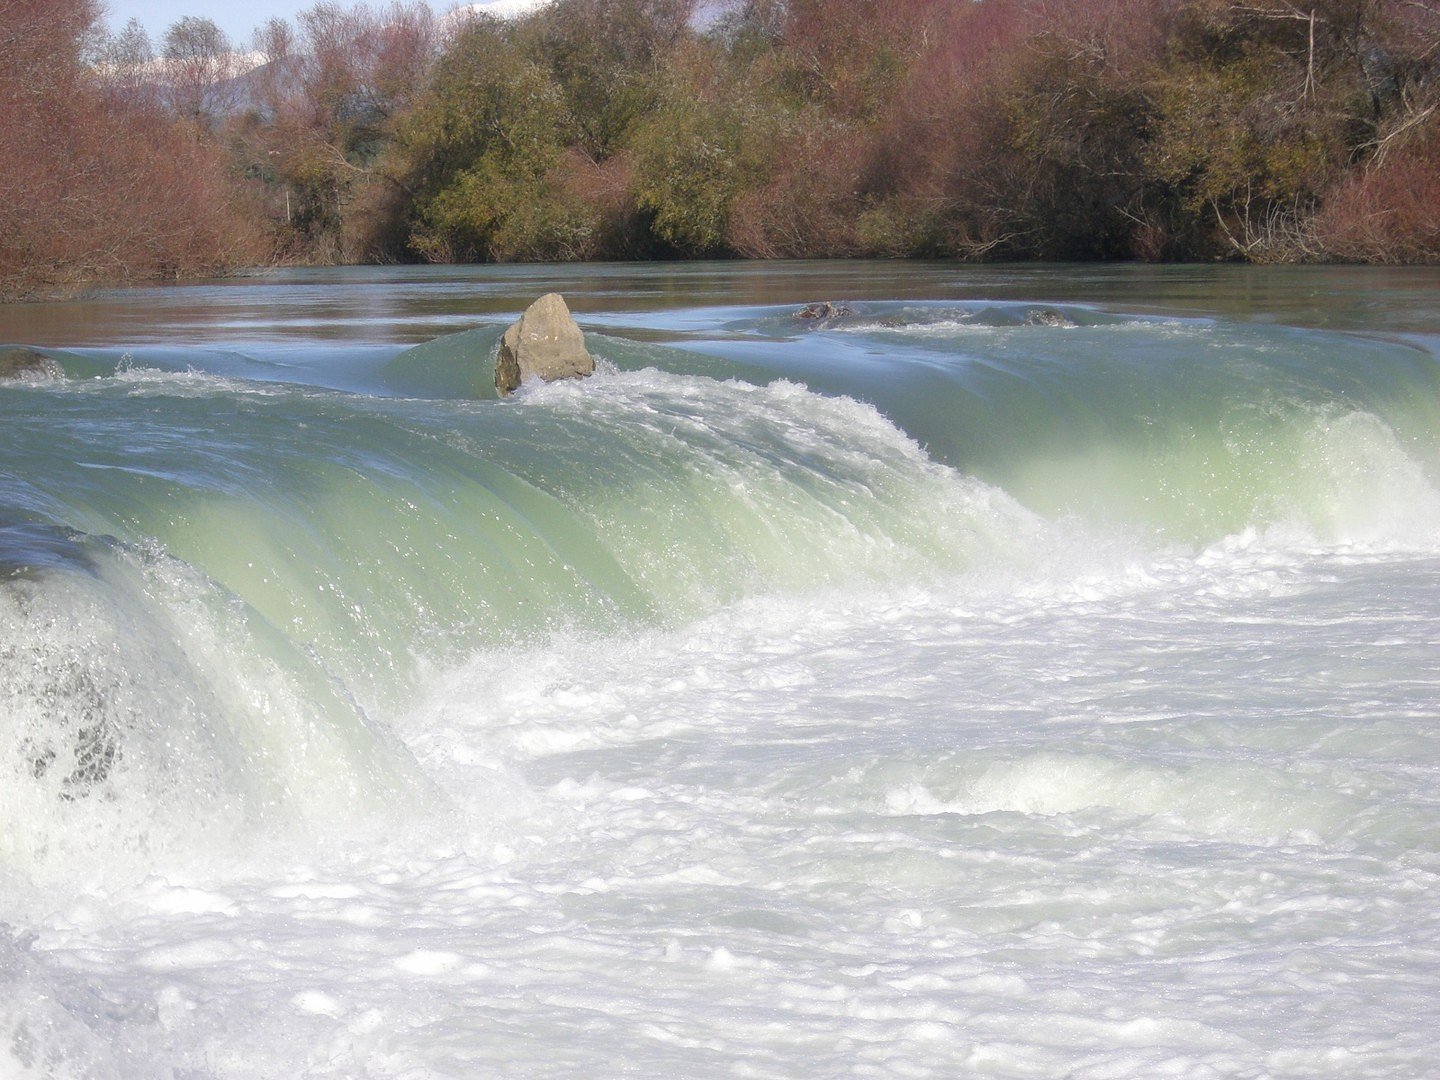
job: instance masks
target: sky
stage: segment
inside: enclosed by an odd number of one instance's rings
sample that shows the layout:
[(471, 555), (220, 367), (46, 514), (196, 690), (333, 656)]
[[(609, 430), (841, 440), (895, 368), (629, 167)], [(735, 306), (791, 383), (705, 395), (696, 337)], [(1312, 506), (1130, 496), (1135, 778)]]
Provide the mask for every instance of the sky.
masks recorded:
[[(107, 10), (106, 24), (113, 32), (122, 29), (131, 18), (138, 19), (156, 43), (172, 24), (186, 15), (207, 17), (214, 21), (237, 46), (249, 42), (255, 29), (276, 16), (292, 21), (299, 12), (313, 6), (316, 0), (104, 0)], [(465, 6), (468, 0), (430, 0), (431, 9), (442, 14), (456, 7)], [(526, 0), (518, 4), (513, 0), (493, 0), (497, 7), (535, 6), (544, 0)], [(372, 0), (372, 7), (385, 7), (385, 0)]]

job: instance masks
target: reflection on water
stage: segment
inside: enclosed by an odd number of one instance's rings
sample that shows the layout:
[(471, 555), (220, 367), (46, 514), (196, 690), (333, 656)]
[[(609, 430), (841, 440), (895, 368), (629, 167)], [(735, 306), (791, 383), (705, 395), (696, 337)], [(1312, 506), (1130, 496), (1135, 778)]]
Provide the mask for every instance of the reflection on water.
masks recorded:
[(578, 316), (602, 312), (621, 324), (633, 313), (638, 326), (654, 329), (666, 309), (702, 306), (756, 307), (828, 299), (1081, 301), (1139, 311), (1151, 310), (1362, 331), (1380, 322), (1392, 333), (1440, 335), (1440, 268), (1081, 265), (971, 266), (954, 262), (750, 262), (310, 268), (281, 270), (209, 283), (96, 290), (72, 301), (0, 305), (0, 341), (75, 347), (105, 343), (231, 343), (288, 340), (410, 343), (518, 312), (539, 293), (561, 290)]

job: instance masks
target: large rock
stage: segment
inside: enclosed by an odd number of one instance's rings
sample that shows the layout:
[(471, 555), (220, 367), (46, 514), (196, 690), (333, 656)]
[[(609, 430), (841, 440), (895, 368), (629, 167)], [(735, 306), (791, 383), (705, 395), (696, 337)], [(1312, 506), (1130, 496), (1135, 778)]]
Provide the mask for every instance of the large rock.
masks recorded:
[(63, 376), (63, 371), (58, 363), (38, 351), (24, 347), (0, 347), (0, 380), (28, 377), (58, 378)]
[(548, 381), (589, 376), (594, 370), (594, 360), (585, 348), (582, 332), (572, 317), (564, 300), (558, 293), (550, 293), (539, 298), (504, 332), (495, 360), (495, 386), (502, 396), (509, 394), (525, 380), (538, 378)]

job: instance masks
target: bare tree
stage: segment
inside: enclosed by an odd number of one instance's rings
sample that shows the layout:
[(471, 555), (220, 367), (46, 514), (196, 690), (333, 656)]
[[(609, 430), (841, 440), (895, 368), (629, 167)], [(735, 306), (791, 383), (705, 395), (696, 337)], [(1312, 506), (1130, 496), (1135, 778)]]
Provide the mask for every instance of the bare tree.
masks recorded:
[(227, 36), (210, 18), (185, 16), (169, 27), (164, 36), (162, 53), (170, 103), (181, 117), (205, 128), (211, 127), (227, 107), (233, 103), (234, 91), (233, 80), (238, 73), (236, 59)]
[(118, 34), (109, 35), (102, 32), (89, 65), (101, 83), (109, 92), (137, 99), (153, 99), (156, 70), (154, 49), (148, 34), (138, 20), (132, 18)]

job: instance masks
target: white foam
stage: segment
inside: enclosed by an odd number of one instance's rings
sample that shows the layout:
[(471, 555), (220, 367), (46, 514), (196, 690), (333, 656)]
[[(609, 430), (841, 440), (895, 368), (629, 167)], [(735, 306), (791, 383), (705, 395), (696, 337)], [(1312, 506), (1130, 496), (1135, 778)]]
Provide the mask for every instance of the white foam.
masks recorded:
[[(642, 417), (752, 448), (745, 423), (852, 425), (865, 438), (820, 452), (898, 462), (993, 532), (963, 550), (988, 556), (912, 574), (850, 574), (796, 588), (783, 579), (698, 615), (599, 632), (577, 629), (428, 666), (393, 726), (447, 802), (414, 806), (393, 834), (341, 827), (272, 851), (245, 818), (223, 834), (203, 797), (122, 834), (178, 851), (159, 871), (96, 873), (94, 895), (52, 889), (39, 905), (6, 886), (0, 918), (28, 919), (40, 936), (0, 934), (0, 1067), (25, 1076), (383, 1077), (458, 1076), (866, 1076), (1281, 1077), (1423, 1075), (1440, 1055), (1440, 1037), (1419, 1021), (1440, 1001), (1440, 924), (1432, 901), (1440, 871), (1440, 682), (1434, 675), (1440, 560), (1396, 540), (1425, 525), (1424, 514), (1371, 537), (1252, 528), (1195, 551), (1037, 517), (931, 464), (870, 409), (785, 386), (696, 390), (644, 373), (525, 392), (516, 409)], [(276, 720), (275, 771), (304, 818), (368, 795), (327, 738), (312, 732), (263, 663), (219, 682)], [(237, 639), (168, 562), (141, 578), (164, 595), (192, 650), (223, 672)], [(124, 657), (128, 639), (76, 601), (42, 630)], [(125, 792), (84, 811), (118, 829), (109, 814), (149, 807)], [(32, 855), (40, 867), (66, 832), (37, 830)], [(759, 406), (710, 416), (716, 401)], [(1401, 474), (1396, 499), (1420, 502)]]

